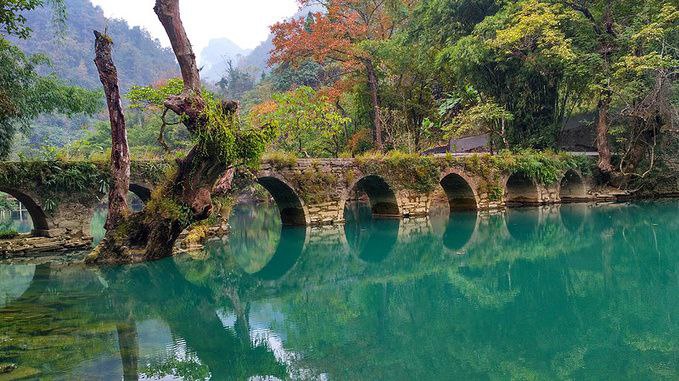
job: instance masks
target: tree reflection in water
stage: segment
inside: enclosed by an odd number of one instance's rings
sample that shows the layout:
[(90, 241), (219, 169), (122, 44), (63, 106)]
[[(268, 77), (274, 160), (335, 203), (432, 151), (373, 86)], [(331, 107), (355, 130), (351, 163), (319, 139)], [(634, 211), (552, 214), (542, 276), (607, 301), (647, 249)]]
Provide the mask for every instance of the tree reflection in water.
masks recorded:
[[(16, 275), (16, 287), (0, 281), (0, 287), (13, 291), (0, 310), (0, 364), (17, 364), (16, 372), (44, 378), (71, 379), (152, 377), (174, 379), (246, 379), (250, 378), (309, 379), (663, 379), (679, 379), (679, 243), (676, 239), (678, 202), (535, 209), (510, 222), (516, 215), (451, 216), (442, 227), (435, 221), (404, 221), (396, 230), (396, 238), (381, 236), (388, 253), (375, 262), (353, 252), (365, 238), (351, 238), (352, 228), (328, 228), (309, 231), (294, 264), (279, 266), (286, 270), (266, 278), (256, 275), (275, 261), (279, 245), (263, 244), (269, 254), (260, 253), (261, 246), (217, 243), (206, 253), (128, 267), (99, 269), (54, 265), (35, 272), (31, 286), (25, 287), (22, 276)], [(20, 274), (20, 267), (0, 265), (0, 274)], [(465, 255), (450, 255), (462, 244)]]

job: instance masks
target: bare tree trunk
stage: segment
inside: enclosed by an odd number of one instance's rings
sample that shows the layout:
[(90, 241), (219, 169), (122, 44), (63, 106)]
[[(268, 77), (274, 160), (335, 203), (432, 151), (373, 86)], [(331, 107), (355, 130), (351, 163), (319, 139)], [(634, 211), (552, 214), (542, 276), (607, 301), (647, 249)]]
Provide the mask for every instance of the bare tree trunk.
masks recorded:
[(596, 143), (599, 156), (598, 167), (603, 173), (608, 174), (612, 173), (614, 169), (611, 161), (612, 157), (608, 137), (609, 125), (608, 120), (608, 116), (611, 99), (610, 90), (604, 90), (598, 103), (598, 115), (596, 129)]
[(111, 174), (112, 178), (108, 198), (108, 214), (105, 226), (106, 230), (112, 230), (127, 216), (128, 210), (127, 195), (129, 190), (130, 164), (129, 150), (127, 138), (125, 117), (122, 109), (118, 79), (117, 70), (113, 62), (111, 53), (113, 43), (110, 37), (95, 30), (95, 62), (106, 97), (111, 127)]
[[(612, 10), (612, 0), (606, 0), (604, 7), (604, 11), (601, 19), (597, 20), (592, 12), (581, 2), (574, 2), (568, 1), (562, 2), (567, 6), (581, 13), (589, 21), (599, 41), (598, 52), (602, 59), (605, 65), (604, 69), (608, 77), (610, 77), (610, 56), (616, 50), (615, 41), (617, 34), (614, 28), (614, 22)], [(610, 107), (612, 100), (612, 94), (610, 89), (606, 88), (601, 93), (597, 108), (598, 112), (598, 116), (596, 124), (596, 143), (599, 156), (598, 167), (604, 174), (609, 175), (614, 172), (614, 168), (611, 162), (612, 156), (608, 138), (609, 126), (609, 117)]]
[[(605, 174), (610, 174), (614, 171), (610, 146), (608, 138), (609, 124), (608, 120), (612, 98), (612, 92), (607, 82), (606, 87), (602, 92), (598, 105), (598, 116), (596, 130), (597, 148), (599, 155), (598, 168)], [(611, 0), (607, 0), (605, 6), (604, 12), (602, 20), (603, 26), (603, 33), (599, 35), (600, 41), (599, 52), (603, 59), (607, 76), (610, 77), (610, 56), (615, 48), (613, 40), (617, 34), (613, 28), (613, 20)]]
[(370, 97), (373, 110), (373, 120), (374, 126), (373, 139), (376, 150), (383, 151), (382, 124), (380, 108), (378, 88), (378, 81), (376, 72), (373, 63), (369, 60), (365, 60), (364, 62), (367, 72)]
[(508, 141), (506, 137), (506, 122), (504, 118), (502, 118), (501, 121), (501, 136), (503, 143), (504, 149), (510, 150), (509, 149), (509, 145)]

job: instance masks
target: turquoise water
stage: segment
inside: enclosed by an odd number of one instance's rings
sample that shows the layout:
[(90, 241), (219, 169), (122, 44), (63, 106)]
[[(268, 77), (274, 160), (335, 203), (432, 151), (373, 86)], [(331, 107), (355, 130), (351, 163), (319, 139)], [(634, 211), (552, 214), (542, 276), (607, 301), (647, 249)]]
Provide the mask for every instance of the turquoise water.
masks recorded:
[(347, 209), (348, 225), (314, 230), (281, 227), (274, 207), (238, 206), (232, 218), (233, 233), (228, 241), (213, 241), (205, 251), (135, 266), (98, 269), (54, 263), (28, 264), (0, 264), (0, 373), (0, 378), (109, 380), (156, 379), (272, 380), (277, 379), (343, 380), (625, 379), (630, 380), (679, 380), (679, 205), (676, 201), (631, 204), (573, 205), (511, 210), (504, 214), (481, 216), (474, 213), (438, 214), (427, 220), (370, 220), (368, 211), (359, 205)]

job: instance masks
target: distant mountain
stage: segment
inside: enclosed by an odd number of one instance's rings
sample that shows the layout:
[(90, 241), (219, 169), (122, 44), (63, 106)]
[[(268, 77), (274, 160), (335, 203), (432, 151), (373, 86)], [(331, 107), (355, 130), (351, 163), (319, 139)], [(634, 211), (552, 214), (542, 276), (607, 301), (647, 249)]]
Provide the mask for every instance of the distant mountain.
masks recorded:
[(125, 20), (106, 20), (101, 7), (96, 7), (88, 0), (65, 0), (67, 15), (65, 30), (59, 31), (52, 22), (53, 18), (51, 7), (44, 7), (25, 13), (28, 26), (33, 30), (30, 39), (13, 41), (28, 54), (42, 53), (49, 57), (53, 67), (42, 70), (46, 72), (54, 72), (59, 76), (72, 84), (94, 89), (101, 88), (96, 68), (93, 62), (94, 54), (94, 39), (93, 30), (107, 31), (114, 41), (114, 60), (118, 68), (121, 87), (124, 93), (133, 85), (147, 85), (162, 79), (179, 75), (175, 57), (170, 49), (164, 47), (145, 30), (138, 27), (130, 27)]
[(241, 60), (239, 61), (238, 66), (252, 74), (254, 78), (259, 78), (262, 73), (266, 73), (270, 71), (270, 67), (268, 65), (268, 61), (270, 53), (273, 48), (273, 35), (270, 34), (267, 39), (259, 45)]
[(220, 38), (210, 40), (207, 47), (204, 48), (200, 54), (200, 65), (202, 66), (201, 77), (207, 81), (212, 82), (218, 82), (226, 72), (228, 60), (235, 65), (247, 55), (250, 51), (241, 48), (236, 44), (227, 38)]

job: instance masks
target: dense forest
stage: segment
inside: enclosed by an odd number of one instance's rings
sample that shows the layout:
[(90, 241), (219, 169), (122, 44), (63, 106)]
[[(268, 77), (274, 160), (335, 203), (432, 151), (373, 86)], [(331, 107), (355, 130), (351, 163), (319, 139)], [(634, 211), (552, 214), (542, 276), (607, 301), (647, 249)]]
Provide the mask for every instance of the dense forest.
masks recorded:
[[(342, 150), (352, 152), (369, 147), (417, 152), (441, 143), (443, 139), (474, 134), (489, 134), (494, 148), (556, 148), (561, 132), (575, 115), (593, 113), (592, 128), (596, 130), (596, 145), (601, 157), (599, 167), (605, 172), (642, 173), (663, 152), (667, 153), (676, 136), (679, 11), (673, 1), (520, 0), (516, 1), (468, 0), (373, 1), (333, 0), (324, 3), (324, 11), (273, 25), (274, 48), (269, 62), (277, 66), (270, 81), (281, 86), (281, 77), (290, 81), (274, 90), (293, 90), (286, 95), (293, 96), (298, 85), (309, 85), (317, 91), (317, 98), (335, 106), (334, 111), (350, 119), (349, 129), (335, 128), (336, 136), (327, 136), (326, 146), (335, 138), (343, 142)], [(289, 105), (279, 97), (254, 109), (257, 118), (267, 120), (281, 107)], [(300, 154), (319, 155), (321, 151), (300, 150)], [(302, 133), (294, 126), (287, 136)], [(333, 133), (324, 128), (324, 134), (310, 134), (317, 137)], [(302, 5), (316, 2), (301, 0)]]

